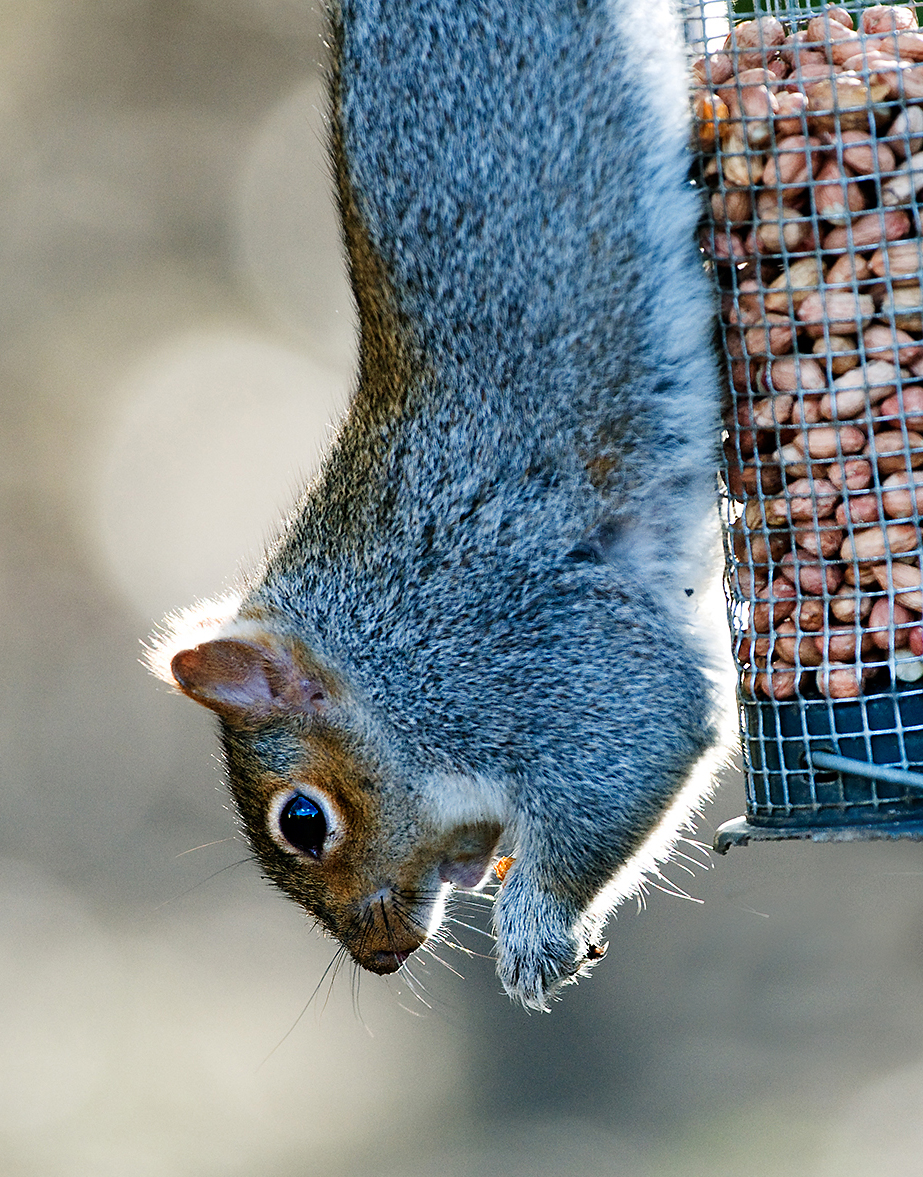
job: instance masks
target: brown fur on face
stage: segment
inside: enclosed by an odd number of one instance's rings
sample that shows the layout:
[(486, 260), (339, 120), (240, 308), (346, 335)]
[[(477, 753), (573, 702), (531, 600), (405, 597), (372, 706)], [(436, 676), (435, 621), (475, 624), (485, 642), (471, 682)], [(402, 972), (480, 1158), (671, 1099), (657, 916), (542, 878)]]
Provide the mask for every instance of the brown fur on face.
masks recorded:
[[(440, 920), (446, 887), (446, 866), (457, 872), (470, 862), (473, 880), (483, 872), (502, 831), (499, 824), (485, 821), (441, 832), (407, 808), (405, 822), (393, 830), (382, 831), (379, 799), (384, 787), (379, 770), (364, 763), (337, 732), (319, 723), (306, 732), (280, 722), (253, 732), (223, 724), (230, 785), (249, 841), (269, 880), (317, 918), (347, 949), (360, 966), (380, 974), (396, 971), (410, 953), (420, 947)], [(289, 796), (298, 791), (322, 801), (334, 819), (334, 831), (318, 860), (289, 848), (274, 824), (274, 815)], [(296, 760), (282, 772), (282, 760)]]

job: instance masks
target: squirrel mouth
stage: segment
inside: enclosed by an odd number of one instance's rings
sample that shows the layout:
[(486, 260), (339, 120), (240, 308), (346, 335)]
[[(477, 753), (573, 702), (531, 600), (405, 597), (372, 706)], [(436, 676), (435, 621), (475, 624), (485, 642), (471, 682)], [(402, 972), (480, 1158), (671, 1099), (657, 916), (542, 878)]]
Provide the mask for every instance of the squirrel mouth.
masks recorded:
[(406, 961), (415, 949), (403, 950), (405, 951), (385, 950), (377, 951), (367, 960), (360, 962), (366, 969), (380, 975), (387, 975), (396, 972)]

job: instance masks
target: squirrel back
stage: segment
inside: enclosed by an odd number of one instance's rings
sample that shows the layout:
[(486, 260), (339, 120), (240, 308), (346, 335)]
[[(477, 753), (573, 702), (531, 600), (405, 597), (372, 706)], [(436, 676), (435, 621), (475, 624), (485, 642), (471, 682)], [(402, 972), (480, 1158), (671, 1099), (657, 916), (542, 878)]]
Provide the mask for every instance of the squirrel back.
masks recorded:
[[(475, 482), (491, 493), (492, 481), (509, 493), (511, 463), (531, 472), (518, 505), (530, 517), (521, 530), (528, 540), (537, 516), (565, 542), (580, 526), (638, 568), (646, 583), (696, 585), (703, 565), (701, 528), (688, 525), (710, 511), (716, 437), (713, 406), (703, 392), (716, 384), (710, 347), (711, 308), (694, 243), (697, 197), (686, 183), (688, 126), (681, 47), (666, 4), (557, 2), (494, 5), (402, 4), (400, 13), (375, 5), (345, 6), (334, 36), (333, 116), (336, 175), (362, 328), (362, 356), (357, 401), (344, 437), (364, 428), (384, 432), (390, 456), (410, 446), (402, 471), (412, 501), (427, 503), (438, 485), (455, 497)], [(363, 503), (375, 513), (380, 489), (346, 486), (345, 524)], [(422, 421), (446, 439), (440, 456), (410, 436)], [(325, 515), (336, 487), (328, 478), (314, 499)], [(561, 494), (549, 496), (536, 466)], [(451, 516), (432, 511), (445, 529)]]
[(251, 581), (236, 597), (177, 618), (150, 658), (163, 676), (220, 716), (232, 792), (267, 876), (314, 913), (366, 968), (388, 973), (437, 931), (450, 885), (480, 885), (502, 840), (516, 850), (494, 907), (500, 974), (509, 993), (540, 1009), (559, 985), (585, 971), (610, 908), (662, 857), (707, 783), (699, 771), (715, 744), (714, 701), (690, 595), (708, 577), (713, 557), (718, 394), (710, 343), (712, 307), (692, 236), (698, 208), (687, 175), (685, 74), (677, 30), (666, 5), (617, 0), (508, 0), (504, 2), (341, 0), (332, 17), (331, 149), (361, 336), (355, 397), (330, 454)]

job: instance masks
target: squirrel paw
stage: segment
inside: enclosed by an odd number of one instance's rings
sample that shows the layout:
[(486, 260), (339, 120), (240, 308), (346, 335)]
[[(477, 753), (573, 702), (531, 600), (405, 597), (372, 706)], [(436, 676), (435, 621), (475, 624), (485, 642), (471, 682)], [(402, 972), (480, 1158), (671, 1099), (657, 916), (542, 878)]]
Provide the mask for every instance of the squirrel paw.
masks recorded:
[(580, 916), (553, 896), (533, 889), (511, 874), (498, 897), (494, 920), (497, 936), (498, 974), (509, 996), (530, 1009), (548, 1011), (550, 1002), (564, 985), (574, 982), (589, 971), (590, 965), (603, 954), (600, 949), (588, 942)]

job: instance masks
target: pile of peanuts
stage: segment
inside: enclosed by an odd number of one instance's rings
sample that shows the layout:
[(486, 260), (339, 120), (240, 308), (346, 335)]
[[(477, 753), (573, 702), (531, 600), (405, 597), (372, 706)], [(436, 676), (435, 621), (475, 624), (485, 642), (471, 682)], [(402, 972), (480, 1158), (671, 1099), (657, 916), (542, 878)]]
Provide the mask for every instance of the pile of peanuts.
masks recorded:
[(923, 186), (923, 38), (911, 7), (878, 5), (851, 12), (834, 6), (787, 27), (770, 15), (735, 24), (722, 51), (708, 54), (693, 63), (694, 101), (702, 182), (710, 194), (711, 217), (701, 240), (722, 292), (721, 320), (730, 384), (725, 451), (729, 588), (736, 652), (744, 691), (771, 698), (811, 697), (852, 698), (897, 679), (923, 679), (923, 578), (919, 511), (923, 506), (923, 249), (916, 199)]

